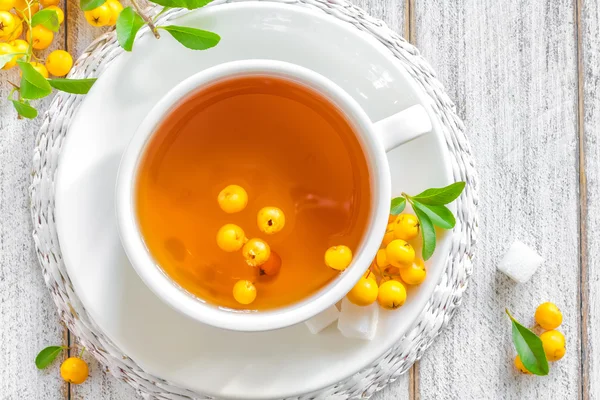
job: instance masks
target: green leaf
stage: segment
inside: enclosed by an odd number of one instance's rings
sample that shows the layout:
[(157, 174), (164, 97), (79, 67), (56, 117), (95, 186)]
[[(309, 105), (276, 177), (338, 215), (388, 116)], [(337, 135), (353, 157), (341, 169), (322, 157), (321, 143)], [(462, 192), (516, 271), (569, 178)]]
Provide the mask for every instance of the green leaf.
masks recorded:
[(50, 365), (56, 358), (66, 347), (60, 346), (49, 346), (44, 349), (36, 356), (35, 363), (38, 369), (43, 369)]
[(153, 3), (168, 7), (177, 8), (177, 7), (189, 9), (191, 10), (203, 7), (211, 2), (213, 0), (153, 0)]
[(107, 1), (105, 0), (80, 0), (80, 8), (84, 11), (89, 11), (94, 9), (102, 5)]
[(51, 86), (58, 90), (69, 93), (76, 94), (87, 94), (97, 79), (96, 78), (84, 79), (60, 79), (49, 79), (48, 81)]
[(198, 50), (204, 50), (216, 46), (220, 40), (220, 36), (213, 32), (187, 27), (170, 25), (168, 26), (161, 26), (160, 28), (165, 30), (171, 34), (176, 40), (189, 49)]
[(450, 210), (446, 206), (442, 205), (437, 206), (422, 204), (417, 201), (413, 199), (413, 207), (418, 208), (428, 216), (434, 225), (444, 229), (452, 229), (455, 225), (455, 218)]
[(434, 205), (443, 205), (448, 204), (455, 200), (462, 192), (465, 186), (465, 182), (457, 182), (442, 188), (434, 188), (428, 189), (421, 193), (412, 198), (416, 200), (423, 204)]
[(141, 16), (134, 11), (130, 6), (121, 11), (116, 23), (117, 38), (119, 43), (124, 50), (128, 51), (132, 50), (136, 34), (145, 23)]
[(22, 72), (22, 76), (20, 86), (21, 97), (25, 99), (39, 99), (47, 96), (51, 93), (52, 89), (46, 78), (43, 77), (40, 73), (35, 70), (31, 64), (21, 61), (17, 61), (18, 64)]
[(391, 200), (391, 204), (390, 213), (392, 215), (399, 215), (405, 209), (406, 203), (406, 199), (403, 197), (396, 197)]
[(546, 376), (549, 372), (549, 367), (541, 339), (533, 332), (516, 321), (509, 312), (507, 309), (506, 311), (512, 322), (512, 336), (515, 347), (520, 358), (523, 364), (528, 371), (536, 375)]
[(34, 26), (41, 25), (50, 30), (56, 33), (59, 29), (59, 21), (57, 12), (53, 10), (49, 9), (44, 9), (33, 15), (31, 22), (31, 25)]
[(428, 260), (433, 254), (435, 250), (436, 246), (436, 234), (435, 229), (430, 219), (427, 214), (422, 211), (418, 208), (414, 207), (415, 214), (419, 220), (421, 231), (423, 245), (422, 248), (422, 256), (424, 260)]
[(4, 67), (4, 65), (11, 61), (14, 56), (15, 55), (9, 54), (3, 54), (5, 55), (0, 55), (0, 69)]
[(23, 117), (30, 119), (33, 119), (37, 117), (38, 113), (36, 109), (25, 103), (14, 100), (10, 100), (12, 103), (18, 114)]

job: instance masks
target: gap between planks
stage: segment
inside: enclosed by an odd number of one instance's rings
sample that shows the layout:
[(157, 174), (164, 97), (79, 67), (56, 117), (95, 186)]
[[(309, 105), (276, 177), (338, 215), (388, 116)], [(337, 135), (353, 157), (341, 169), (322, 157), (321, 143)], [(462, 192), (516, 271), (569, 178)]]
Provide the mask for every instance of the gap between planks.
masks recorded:
[[(404, 38), (414, 45), (415, 45), (416, 31), (415, 6), (415, 0), (405, 0), (404, 5)], [(419, 361), (417, 360), (411, 367), (409, 371), (409, 400), (420, 400), (419, 391)]]
[(587, 351), (588, 325), (589, 293), (587, 247), (587, 219), (588, 215), (587, 204), (587, 183), (585, 167), (584, 91), (584, 77), (582, 23), (583, 0), (573, 0), (574, 4), (576, 37), (578, 92), (577, 97), (578, 164), (579, 176), (579, 211), (580, 269), (579, 286), (580, 322), (580, 355), (580, 388), (579, 399), (590, 399), (589, 387), (590, 389), (589, 378), (590, 367)]

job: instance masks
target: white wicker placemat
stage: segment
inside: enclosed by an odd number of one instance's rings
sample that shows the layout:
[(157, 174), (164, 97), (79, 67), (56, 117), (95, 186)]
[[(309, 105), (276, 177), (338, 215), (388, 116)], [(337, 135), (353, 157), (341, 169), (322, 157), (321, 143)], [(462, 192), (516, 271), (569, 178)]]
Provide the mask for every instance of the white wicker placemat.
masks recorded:
[[(386, 46), (432, 99), (432, 109), (442, 123), (442, 130), (449, 151), (454, 180), (467, 182), (464, 193), (457, 201), (457, 221), (443, 276), (414, 327), (382, 357), (360, 372), (337, 384), (317, 392), (304, 395), (295, 399), (344, 399), (367, 398), (402, 375), (419, 358), (445, 326), (458, 307), (472, 271), (472, 257), (478, 230), (477, 222), (478, 182), (463, 124), (456, 114), (455, 107), (429, 65), (420, 55), (416, 48), (387, 27), (383, 22), (366, 15), (364, 11), (342, 0), (266, 0), (319, 10), (342, 20), (371, 35)], [(56, 231), (54, 209), (54, 180), (63, 141), (68, 132), (69, 125), (84, 97), (59, 92), (44, 117), (44, 122), (37, 136), (33, 159), (32, 181), (30, 189), (33, 226), (33, 238), (46, 283), (58, 308), (60, 316), (74, 335), (114, 376), (132, 385), (144, 398), (173, 399), (210, 399), (210, 397), (179, 387), (147, 373), (106, 337), (90, 317), (77, 297), (63, 262)], [(77, 78), (99, 76), (123, 50), (117, 45), (115, 32), (109, 32), (92, 43), (78, 60), (70, 76)], [(162, 15), (158, 20), (164, 22), (186, 13), (186, 10), (174, 9)], [(215, 0), (210, 6), (230, 2), (226, 0)], [(149, 12), (158, 12), (157, 7)]]

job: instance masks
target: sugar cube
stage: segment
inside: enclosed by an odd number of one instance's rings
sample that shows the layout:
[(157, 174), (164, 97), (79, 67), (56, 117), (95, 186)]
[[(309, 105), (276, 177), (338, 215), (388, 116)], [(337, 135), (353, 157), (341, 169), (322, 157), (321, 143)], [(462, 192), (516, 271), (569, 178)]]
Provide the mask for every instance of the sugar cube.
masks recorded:
[(317, 334), (337, 320), (340, 314), (336, 306), (332, 304), (332, 306), (328, 308), (319, 314), (304, 322), (312, 334)]
[(516, 282), (521, 283), (528, 281), (542, 263), (545, 260), (535, 251), (520, 241), (515, 241), (510, 247), (501, 261), (498, 265), (498, 269)]
[(376, 302), (368, 306), (361, 307), (353, 304), (346, 297), (342, 301), (341, 310), (338, 321), (338, 328), (344, 337), (368, 340), (372, 340), (374, 338), (377, 328), (379, 313), (379, 306)]

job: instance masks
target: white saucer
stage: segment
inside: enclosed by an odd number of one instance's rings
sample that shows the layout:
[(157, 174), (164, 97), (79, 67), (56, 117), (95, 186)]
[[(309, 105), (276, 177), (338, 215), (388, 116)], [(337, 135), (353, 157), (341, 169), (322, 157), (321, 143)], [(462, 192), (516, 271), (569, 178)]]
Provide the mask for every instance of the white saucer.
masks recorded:
[[(269, 3), (246, 2), (207, 7), (179, 19), (176, 23), (215, 31), (223, 37), (221, 43), (212, 50), (195, 52), (184, 48), (166, 34), (158, 41), (147, 35), (137, 39), (133, 53), (120, 55), (100, 78), (81, 106), (71, 125), (61, 153), (56, 185), (56, 221), (61, 249), (70, 278), (81, 301), (96, 323), (114, 343), (148, 373), (200, 393), (219, 397), (257, 399), (289, 397), (320, 389), (340, 381), (368, 366), (402, 337), (423, 309), (440, 278), (450, 243), (448, 236), (440, 238), (436, 254), (428, 264), (428, 279), (418, 288), (410, 291), (407, 303), (399, 310), (383, 313), (375, 339), (369, 342), (344, 338), (333, 325), (319, 335), (311, 335), (304, 324), (272, 332), (246, 334), (215, 329), (188, 319), (163, 303), (145, 286), (130, 265), (120, 245), (114, 211), (114, 185), (120, 157), (133, 132), (152, 106), (174, 85), (198, 71), (221, 62), (252, 58), (267, 58), (293, 62), (312, 69), (331, 79), (351, 94), (375, 121), (418, 103), (428, 106), (429, 100), (410, 79), (388, 50), (373, 38), (334, 18), (308, 9)], [(430, 111), (435, 131), (388, 154), (392, 172), (393, 193), (416, 193), (426, 188), (451, 184), (451, 170), (439, 123)]]

